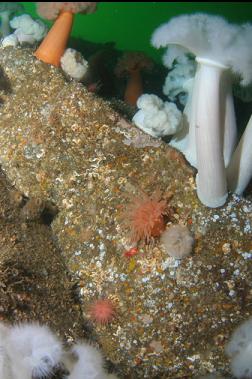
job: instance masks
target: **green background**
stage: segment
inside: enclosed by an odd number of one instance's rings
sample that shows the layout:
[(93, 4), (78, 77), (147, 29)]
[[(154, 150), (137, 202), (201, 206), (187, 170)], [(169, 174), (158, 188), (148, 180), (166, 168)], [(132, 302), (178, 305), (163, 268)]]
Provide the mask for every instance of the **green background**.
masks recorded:
[[(239, 2), (139, 2), (99, 2), (96, 13), (89, 15), (77, 15), (75, 19), (72, 35), (74, 37), (97, 43), (114, 42), (117, 49), (122, 50), (144, 51), (156, 60), (159, 61), (163, 51), (152, 48), (150, 44), (150, 38), (154, 30), (161, 24), (166, 22), (172, 17), (182, 14), (188, 14), (198, 12), (204, 12), (221, 15), (231, 22), (237, 23), (252, 22), (252, 3)], [(22, 2), (26, 12), (32, 16), (37, 18), (35, 3)], [(48, 25), (52, 24), (48, 21)]]

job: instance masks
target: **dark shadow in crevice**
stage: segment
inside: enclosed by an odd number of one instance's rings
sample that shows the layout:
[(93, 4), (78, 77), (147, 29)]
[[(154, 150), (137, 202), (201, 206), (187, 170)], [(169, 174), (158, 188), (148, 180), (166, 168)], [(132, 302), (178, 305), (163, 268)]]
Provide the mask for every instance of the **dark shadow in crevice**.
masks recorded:
[(57, 206), (50, 202), (46, 202), (46, 204), (43, 211), (41, 215), (41, 220), (44, 225), (46, 225), (50, 226), (53, 221), (59, 212)]
[[(0, 69), (0, 91), (3, 91), (5, 95), (6, 94), (10, 94), (12, 93), (12, 89), (10, 80), (9, 79), (5, 73), (3, 68), (1, 66)], [(0, 105), (4, 103), (4, 101), (0, 96)]]

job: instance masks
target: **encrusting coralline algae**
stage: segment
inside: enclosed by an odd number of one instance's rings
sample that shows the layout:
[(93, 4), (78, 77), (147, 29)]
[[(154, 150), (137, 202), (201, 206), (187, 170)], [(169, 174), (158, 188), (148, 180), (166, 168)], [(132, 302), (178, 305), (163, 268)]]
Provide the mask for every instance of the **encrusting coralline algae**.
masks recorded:
[[(190, 377), (216, 370), (224, 372), (228, 369), (228, 362), (224, 355), (224, 346), (235, 326), (251, 314), (252, 292), (251, 201), (232, 196), (224, 208), (209, 210), (199, 202), (196, 195), (194, 171), (186, 164), (181, 155), (165, 144), (151, 139), (141, 145), (140, 140), (146, 141), (146, 135), (129, 124), (127, 128), (120, 115), (113, 111), (108, 103), (87, 92), (82, 85), (66, 81), (60, 70), (36, 60), (29, 50), (14, 48), (1, 48), (0, 63), (4, 79), (1, 83), (0, 136), (0, 162), (10, 181), (23, 193), (30, 198), (38, 198), (56, 205), (59, 211), (52, 223), (52, 229), (60, 247), (68, 269), (77, 280), (83, 315), (87, 318), (90, 304), (96, 299), (107, 298), (116, 306), (117, 316), (107, 325), (93, 324), (94, 331), (105, 354), (112, 362), (118, 363), (123, 376), (130, 374), (135, 378), (173, 378)], [(168, 222), (167, 227), (178, 223), (186, 225), (194, 237), (195, 242), (192, 254), (180, 261), (168, 256), (157, 237), (148, 245), (142, 240), (138, 245), (138, 253), (130, 258), (123, 254), (131, 248), (128, 231), (121, 222), (121, 216), (127, 207), (129, 195), (136, 195), (144, 191), (150, 196), (157, 190), (164, 194), (173, 193), (170, 203), (175, 212)]]

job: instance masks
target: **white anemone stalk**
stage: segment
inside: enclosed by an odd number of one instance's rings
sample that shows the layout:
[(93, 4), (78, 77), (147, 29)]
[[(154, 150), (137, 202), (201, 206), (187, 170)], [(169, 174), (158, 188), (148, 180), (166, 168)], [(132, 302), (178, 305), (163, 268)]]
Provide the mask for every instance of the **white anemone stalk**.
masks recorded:
[[(153, 34), (152, 43), (155, 47), (166, 47), (172, 44), (180, 45), (191, 51), (195, 56), (198, 63), (197, 82), (193, 90), (193, 96), (195, 100), (195, 116), (192, 115), (191, 120), (195, 121), (195, 125), (190, 125), (188, 133), (195, 131), (198, 173), (197, 180), (198, 185), (197, 192), (200, 199), (206, 206), (213, 207), (222, 206), (225, 202), (227, 195), (225, 164), (228, 164), (236, 143), (236, 123), (231, 88), (232, 72), (240, 77), (242, 85), (247, 85), (252, 79), (252, 65), (251, 32), (252, 26), (248, 24), (239, 26), (230, 24), (221, 17), (198, 13), (200, 14), (178, 16), (158, 28)], [(192, 107), (192, 114), (194, 111), (194, 107)]]
[(224, 117), (224, 124), (223, 147), (223, 151), (224, 157), (225, 167), (227, 167), (231, 159), (231, 157), (237, 143), (237, 134), (236, 119), (234, 107), (234, 102), (232, 88), (232, 81), (231, 76), (229, 70), (222, 74), (221, 93), (221, 100), (222, 98), (221, 108), (225, 110), (222, 113), (222, 117)]
[(196, 168), (198, 167), (197, 163), (196, 144), (196, 133), (195, 124), (196, 120), (195, 119), (196, 115), (197, 97), (198, 91), (197, 87), (199, 75), (198, 76), (199, 71), (197, 67), (197, 70), (191, 86), (191, 90), (189, 91), (188, 102), (185, 107), (184, 112), (184, 113), (187, 117), (188, 122), (189, 124), (189, 128), (187, 140), (187, 145), (184, 154), (189, 163)]
[(252, 116), (251, 116), (247, 126), (237, 147), (233, 155), (230, 163), (227, 170), (228, 185), (229, 189), (236, 193), (240, 195), (243, 193), (252, 177)]
[[(232, 153), (234, 150), (237, 139), (236, 119), (234, 109), (234, 103), (232, 91), (232, 83), (228, 67), (223, 66), (223, 72), (221, 76), (221, 82), (220, 95), (218, 90), (218, 95), (220, 98), (220, 107), (223, 111), (220, 115), (220, 127), (222, 129), (220, 136), (223, 142), (223, 151), (225, 167), (227, 167), (230, 161)], [(171, 139), (170, 145), (181, 150), (190, 164), (198, 169), (196, 149), (196, 131), (195, 126), (196, 108), (198, 105), (199, 88), (198, 90), (197, 85), (199, 78), (199, 64), (194, 78), (189, 80), (185, 84), (188, 90), (188, 99), (183, 113), (183, 117), (188, 124), (187, 128), (188, 132), (183, 145), (184, 149), (181, 149), (179, 143), (178, 146)], [(204, 90), (203, 97), (207, 97)], [(174, 135), (175, 141), (179, 137)], [(199, 63), (199, 58), (195, 60)]]
[(227, 67), (211, 60), (202, 58), (196, 58), (199, 65), (198, 73), (197, 106), (195, 115), (197, 163), (198, 173), (196, 177), (197, 189), (198, 196), (202, 203), (210, 207), (219, 207), (225, 203), (227, 196), (227, 190), (223, 150), (223, 125), (221, 123), (221, 115), (220, 106), (221, 102), (220, 95), (220, 82), (223, 72)]

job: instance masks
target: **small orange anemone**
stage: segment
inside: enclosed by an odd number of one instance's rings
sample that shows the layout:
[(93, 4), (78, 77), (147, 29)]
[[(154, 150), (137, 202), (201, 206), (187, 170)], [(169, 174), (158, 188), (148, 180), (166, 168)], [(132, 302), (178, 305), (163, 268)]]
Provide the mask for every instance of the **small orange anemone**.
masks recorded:
[(139, 196), (134, 197), (129, 205), (123, 215), (123, 220), (126, 226), (130, 231), (131, 237), (131, 241), (135, 243), (143, 239), (149, 242), (151, 237), (156, 237), (160, 236), (165, 229), (165, 224), (164, 217), (167, 213), (167, 204), (166, 200), (162, 200), (160, 192), (156, 191), (153, 195), (149, 196), (144, 193)]

